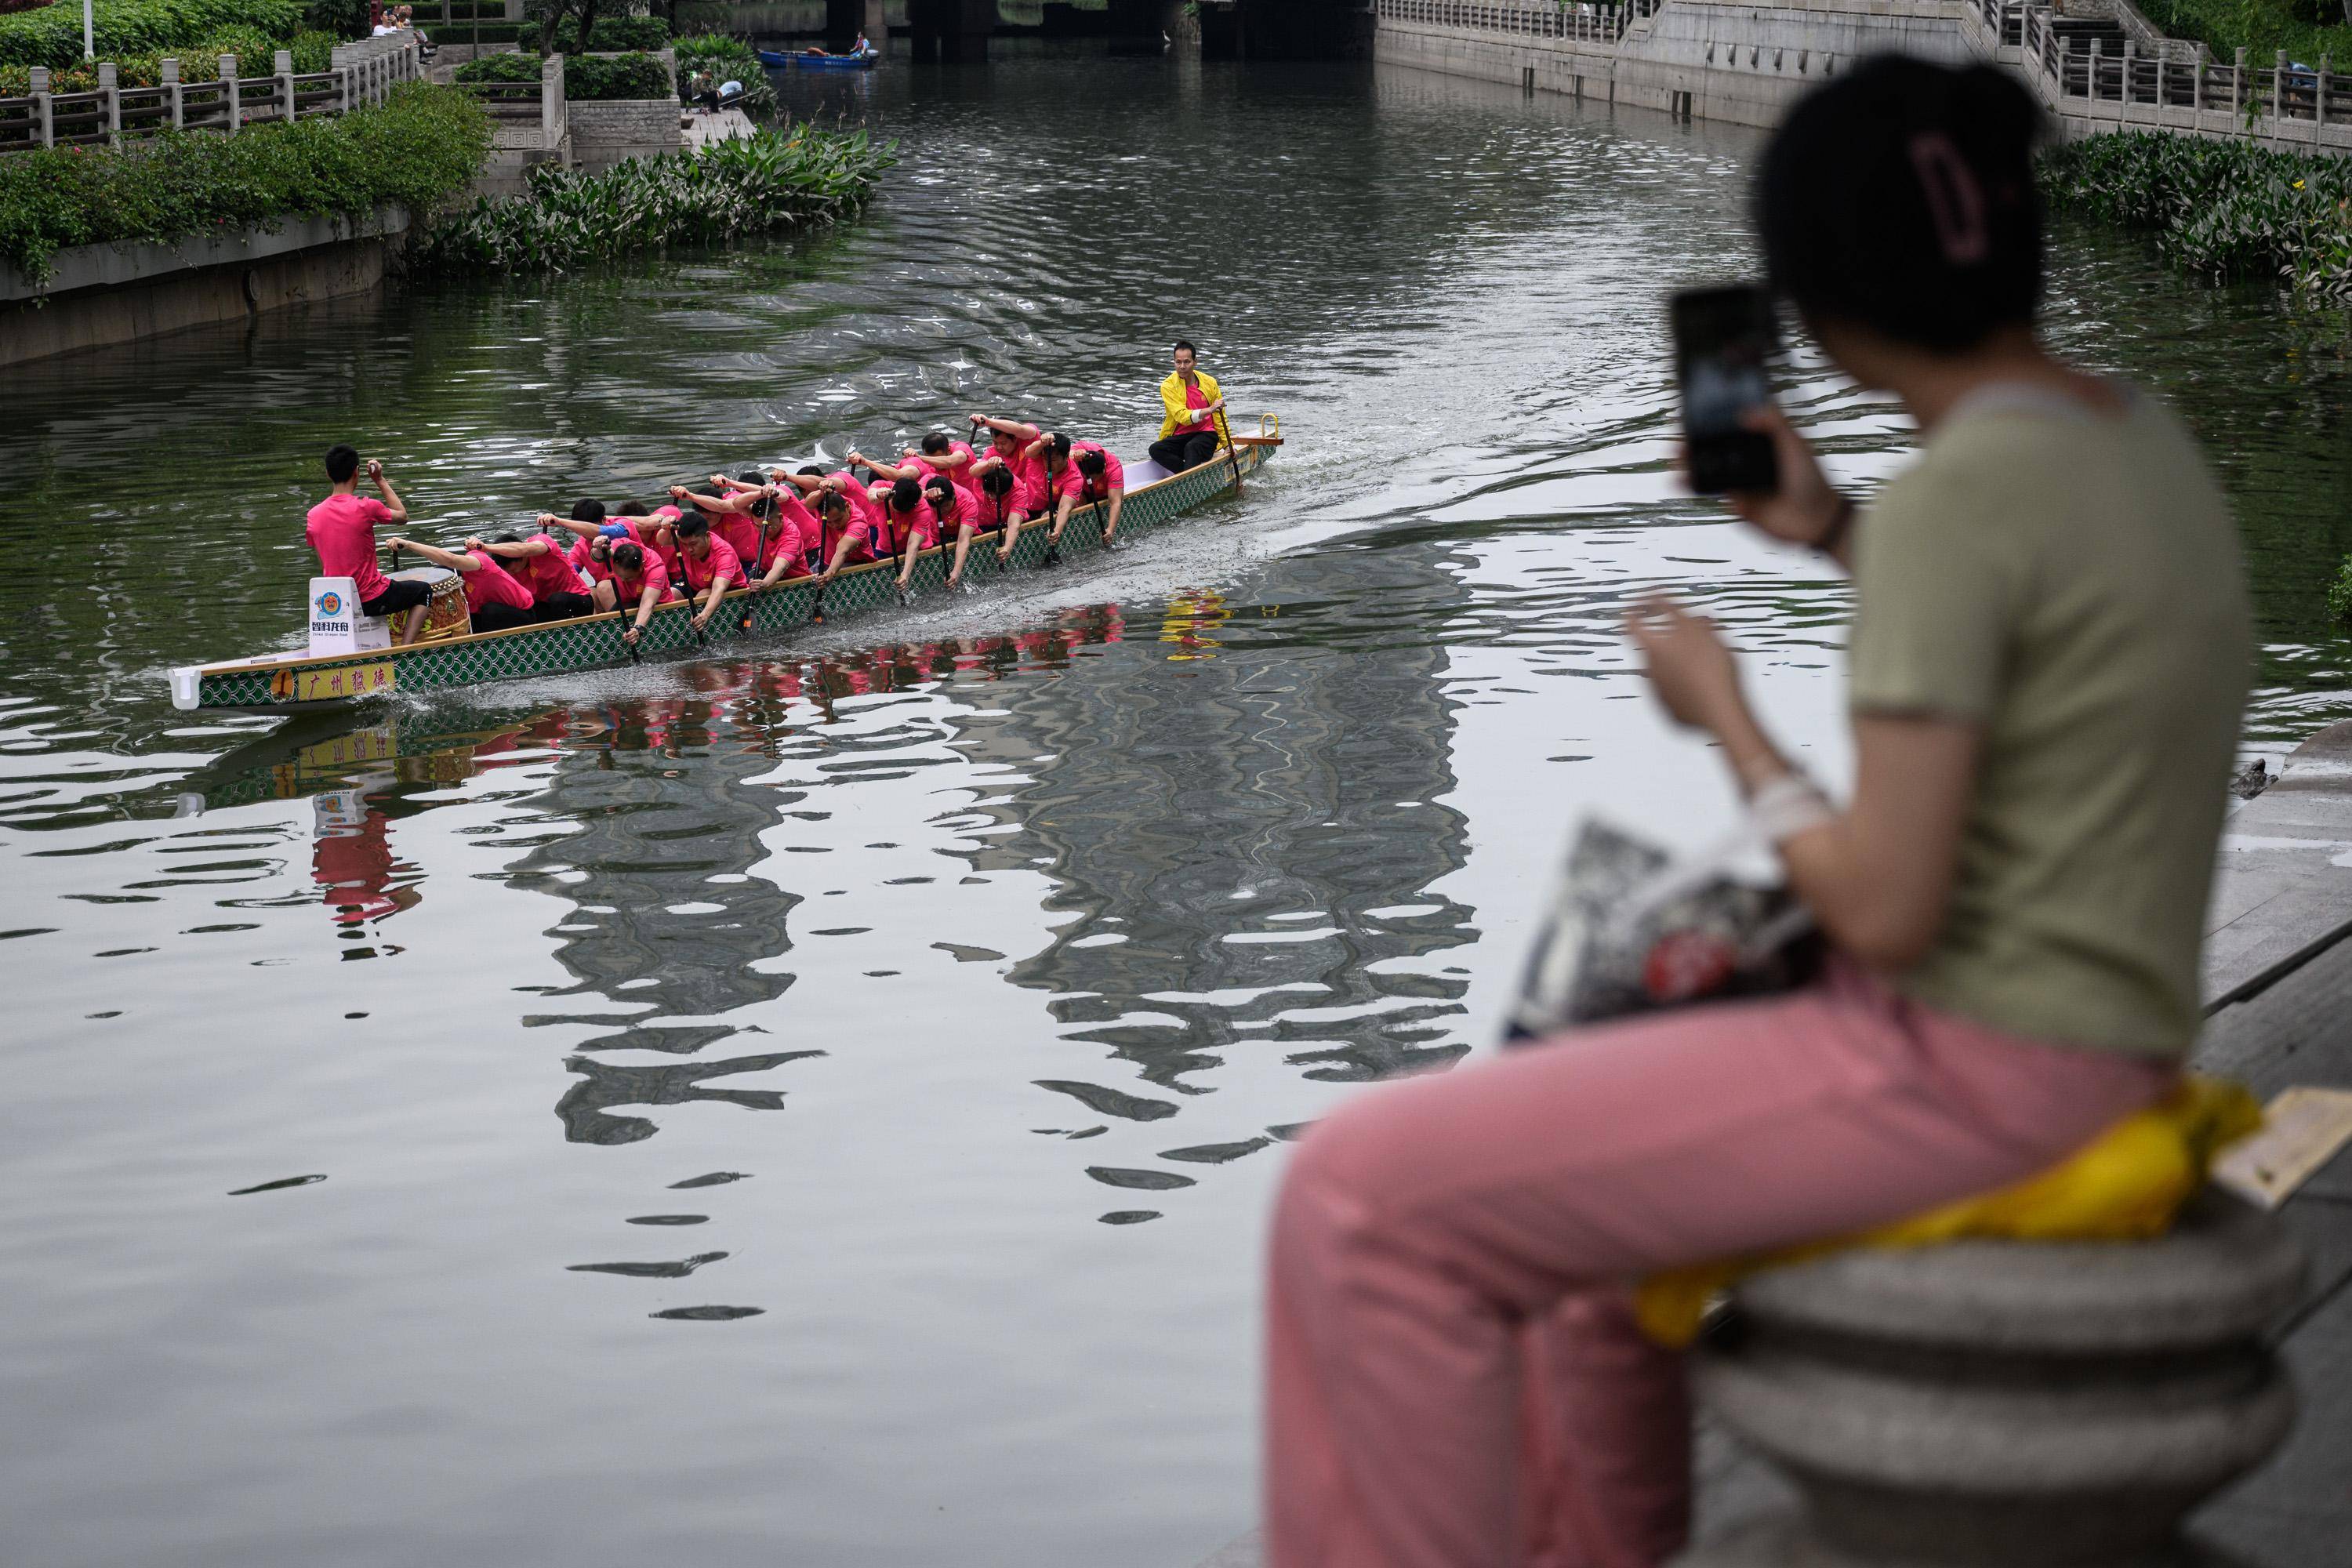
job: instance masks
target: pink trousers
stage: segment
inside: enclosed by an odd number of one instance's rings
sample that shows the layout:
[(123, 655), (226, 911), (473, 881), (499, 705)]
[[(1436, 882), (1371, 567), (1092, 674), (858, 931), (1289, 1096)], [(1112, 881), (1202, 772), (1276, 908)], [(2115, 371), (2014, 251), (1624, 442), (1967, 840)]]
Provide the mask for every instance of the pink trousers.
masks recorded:
[(1844, 1233), (1998, 1186), (2042, 1168), (2168, 1088), (2171, 1067), (2036, 1044), (1908, 1003), (1846, 968), (1816, 988), (1767, 1002), (1699, 1007), (1573, 1033), (1501, 1058), (1369, 1089), (1307, 1135), (1285, 1178), (1271, 1239), (1265, 1428), (1266, 1524), (1271, 1568), (1652, 1568), (1681, 1548), (1688, 1530), (1690, 1417), (1681, 1355), (1649, 1345), (1633, 1328), (1627, 1286), (1653, 1271)]

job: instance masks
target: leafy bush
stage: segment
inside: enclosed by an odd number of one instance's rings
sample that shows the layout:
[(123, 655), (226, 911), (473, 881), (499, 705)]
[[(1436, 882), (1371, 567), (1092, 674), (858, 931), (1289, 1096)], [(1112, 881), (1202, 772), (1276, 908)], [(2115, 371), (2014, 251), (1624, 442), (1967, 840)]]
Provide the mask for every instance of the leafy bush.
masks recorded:
[(593, 101), (620, 100), (668, 100), (672, 92), (669, 74), (662, 61), (649, 54), (633, 53), (605, 57), (582, 56), (568, 58), (565, 67), (565, 96), (571, 101)]
[(2270, 277), (2316, 303), (2352, 303), (2352, 160), (2271, 150), (2242, 142), (2220, 142), (2151, 132), (2095, 136), (2046, 153), (2039, 168), (2043, 192), (2053, 207), (2157, 236), (2159, 249), (2174, 265), (2214, 281)]
[(672, 46), (677, 64), (679, 95), (682, 101), (690, 100), (689, 80), (696, 71), (708, 71), (713, 83), (739, 80), (746, 89), (739, 106), (756, 118), (767, 118), (778, 105), (777, 94), (755, 47), (747, 41), (725, 34), (705, 33), (677, 39)]
[(453, 75), (457, 82), (536, 82), (541, 78), (543, 58), (537, 54), (508, 52), (479, 57), (458, 67)]
[[(277, 39), (289, 38), (306, 26), (304, 0), (100, 0), (93, 14), (95, 52), (100, 60), (180, 52), (238, 28), (251, 28), (262, 43), (263, 58)], [(81, 21), (79, 5), (59, 4), (0, 18), (0, 64), (70, 68), (82, 60)]]
[[(573, 102), (617, 100), (665, 100), (671, 94), (668, 74), (659, 58), (642, 53), (606, 57), (583, 56), (569, 58), (565, 63), (565, 97)], [(483, 57), (459, 67), (454, 77), (459, 82), (537, 82), (541, 76), (542, 56), (510, 53)]]
[(667, 247), (709, 245), (835, 220), (862, 206), (880, 173), (896, 163), (894, 146), (874, 146), (864, 132), (830, 132), (802, 124), (787, 132), (770, 128), (687, 153), (625, 163), (602, 174), (582, 174), (542, 164), (531, 171), (531, 195), (505, 202), (484, 199), (445, 216), (409, 247), (408, 263), (413, 269), (478, 274), (572, 269), (628, 253)]
[[(658, 50), (670, 45), (670, 29), (667, 22), (653, 16), (625, 16), (598, 19), (591, 29), (588, 47), (591, 51), (613, 53)], [(559, 28), (557, 38), (559, 51), (570, 56), (580, 53), (577, 19), (567, 19)]]
[[(161, 62), (167, 55), (181, 58), (184, 81), (209, 80), (216, 76), (218, 55), (228, 53), (238, 55), (240, 72), (248, 77), (271, 74), (277, 44), (254, 28), (239, 27), (188, 46), (165, 51), (116, 58), (119, 85), (127, 88), (154, 87), (162, 81)], [(289, 44), (298, 74), (329, 70), (331, 50), (339, 40), (321, 31), (299, 32)], [(69, 67), (51, 71), (51, 90), (63, 93), (94, 90), (98, 85), (96, 63), (77, 60)], [(30, 66), (0, 64), (0, 97), (23, 96), (30, 91)]]
[(121, 150), (75, 147), (15, 154), (0, 160), (0, 258), (31, 277), (47, 277), (55, 251), (98, 243), (172, 242), (194, 236), (333, 215), (357, 216), (390, 202), (403, 204), (419, 217), (468, 184), (489, 147), (489, 125), (482, 108), (461, 91), (421, 83), (398, 86), (388, 103), (342, 116), (252, 126), (234, 137), (202, 132), (169, 132)]
[(2352, 555), (2347, 555), (2342, 563), (2336, 580), (2329, 589), (2326, 601), (2331, 616), (2340, 622), (2352, 622)]

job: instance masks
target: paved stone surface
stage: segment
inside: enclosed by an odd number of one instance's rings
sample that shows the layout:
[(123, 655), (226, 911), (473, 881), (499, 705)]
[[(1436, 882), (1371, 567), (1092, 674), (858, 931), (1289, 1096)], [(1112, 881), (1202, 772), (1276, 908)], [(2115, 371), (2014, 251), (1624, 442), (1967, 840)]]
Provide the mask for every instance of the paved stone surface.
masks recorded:
[(718, 142), (751, 136), (753, 130), (752, 121), (740, 110), (728, 109), (713, 113), (695, 113), (687, 122), (687, 143), (689, 150), (697, 150)]

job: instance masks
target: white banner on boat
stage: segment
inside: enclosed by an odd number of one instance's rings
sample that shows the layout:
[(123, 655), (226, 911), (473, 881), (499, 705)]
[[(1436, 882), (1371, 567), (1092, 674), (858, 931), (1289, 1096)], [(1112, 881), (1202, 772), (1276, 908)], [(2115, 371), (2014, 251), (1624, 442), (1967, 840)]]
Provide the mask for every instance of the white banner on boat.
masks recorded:
[(312, 657), (383, 650), (391, 647), (390, 627), (385, 620), (362, 613), (354, 580), (348, 577), (315, 577), (310, 580), (309, 609), (309, 650)]

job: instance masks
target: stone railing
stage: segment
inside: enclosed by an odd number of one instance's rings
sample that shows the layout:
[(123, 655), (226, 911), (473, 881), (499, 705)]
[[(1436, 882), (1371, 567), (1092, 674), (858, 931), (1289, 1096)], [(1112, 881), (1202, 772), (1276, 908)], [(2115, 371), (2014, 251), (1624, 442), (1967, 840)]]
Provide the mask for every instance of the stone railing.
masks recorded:
[(455, 84), (480, 101), (493, 121), (493, 147), (505, 152), (547, 153), (561, 150), (570, 131), (565, 88), (564, 56), (552, 55), (542, 58), (537, 81), (478, 81)]
[(165, 130), (196, 129), (232, 133), (249, 124), (339, 114), (382, 100), (394, 83), (423, 75), (414, 36), (404, 35), (337, 47), (329, 71), (297, 74), (289, 50), (277, 51), (270, 74), (247, 77), (236, 55), (217, 56), (214, 79), (184, 78), (183, 61), (168, 58), (161, 61), (161, 82), (152, 87), (121, 87), (116, 63), (100, 62), (96, 89), (66, 93), (51, 91), (52, 72), (34, 67), (29, 97), (0, 98), (0, 154), (65, 145), (116, 145)]
[[(2326, 55), (2315, 67), (2296, 65), (2281, 50), (2269, 64), (2255, 64), (2242, 47), (2228, 64), (2216, 60), (2203, 46), (2166, 39), (2164, 54), (2150, 54), (2128, 24), (2118, 50), (2095, 38), (2088, 46), (2057, 30), (2058, 18), (2042, 0), (1971, 0), (1974, 16), (2000, 57), (2021, 68), (2050, 108), (2082, 128), (2100, 128), (2102, 123), (2304, 144), (2334, 151), (2352, 150), (2352, 84), (2334, 71)], [(2122, 12), (2151, 32), (2136, 11), (2118, 4), (2111, 19), (2123, 21)], [(2079, 0), (2065, 16), (2080, 20)]]
[(1591, 0), (1557, 0), (1554, 4), (1491, 3), (1487, 0), (1375, 0), (1373, 10), (1381, 22), (1426, 25), (1529, 37), (1609, 43), (1620, 41), (1635, 22), (1659, 10), (1666, 0), (1628, 0), (1623, 4), (1595, 4)]

